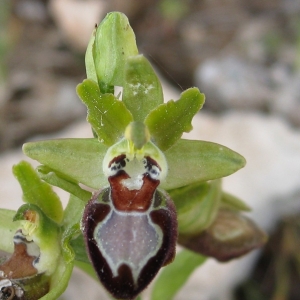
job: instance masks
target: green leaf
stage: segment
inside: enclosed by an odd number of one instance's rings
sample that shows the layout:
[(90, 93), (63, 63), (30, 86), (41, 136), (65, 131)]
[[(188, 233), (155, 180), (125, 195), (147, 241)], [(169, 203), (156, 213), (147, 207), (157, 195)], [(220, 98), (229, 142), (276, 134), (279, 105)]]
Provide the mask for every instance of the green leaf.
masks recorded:
[(62, 204), (59, 198), (56, 193), (52, 190), (51, 186), (41, 180), (35, 171), (29, 163), (25, 161), (21, 161), (21, 162), (13, 167), (13, 173), (19, 182), (21, 186), (23, 193), (23, 198), (24, 202), (30, 203), (39, 206), (46, 215), (54, 221), (58, 223), (62, 222), (63, 213), (63, 209)]
[(221, 180), (216, 180), (209, 183), (204, 183), (200, 184), (198, 183), (190, 185), (177, 189), (169, 191), (168, 192), (175, 204), (178, 218), (178, 230), (180, 234), (191, 235), (195, 235), (201, 232), (211, 225), (213, 221), (214, 221), (218, 211), (222, 193), (221, 188)]
[(77, 93), (88, 109), (87, 121), (91, 124), (99, 139), (103, 143), (109, 147), (121, 139), (128, 124), (133, 120), (131, 114), (122, 101), (118, 100), (113, 94), (101, 94), (98, 85), (92, 80), (87, 79), (77, 86)]
[(173, 146), (164, 153), (168, 163), (168, 174), (166, 180), (161, 185), (162, 188), (168, 190), (184, 186), (197, 182), (201, 182), (221, 178), (229, 175), (235, 172), (244, 166), (246, 162), (242, 156), (226, 147), (215, 143), (202, 141), (188, 140), (181, 139)]
[(151, 136), (160, 149), (164, 151), (168, 149), (182, 136), (183, 132), (188, 132), (192, 130), (191, 120), (203, 105), (205, 100), (204, 94), (201, 94), (198, 88), (190, 88), (182, 93), (178, 101), (171, 100), (166, 103), (162, 104), (150, 112), (145, 121), (145, 123), (148, 127)]
[(196, 268), (205, 262), (206, 257), (200, 255), (188, 250), (184, 250), (177, 254), (173, 263), (164, 268), (160, 274), (154, 285), (152, 293), (151, 300), (160, 300), (162, 299), (167, 300), (171, 300), (182, 287)]
[(151, 65), (147, 59), (142, 55), (136, 55), (138, 56), (129, 57), (126, 64), (125, 69), (125, 82), (123, 88), (123, 95), (122, 99), (126, 106), (132, 114), (135, 121), (139, 121), (143, 122), (148, 114), (159, 105), (163, 103), (163, 93), (162, 89), (161, 84)]
[(85, 57), (85, 62), (87, 78), (93, 80), (93, 81), (98, 82), (97, 77), (94, 61), (93, 54), (93, 47), (94, 45), (96, 32), (97, 28), (95, 28), (90, 39), (86, 52)]
[(66, 191), (71, 194), (76, 196), (82, 201), (85, 203), (91, 198), (92, 193), (82, 189), (78, 184), (71, 182), (59, 177), (52, 169), (46, 166), (42, 165), (37, 168), (37, 172), (38, 172), (40, 178), (45, 181), (49, 184), (53, 186), (56, 186)]
[(126, 60), (129, 56), (134, 56), (138, 54), (138, 50), (136, 44), (134, 32), (130, 26), (128, 19), (125, 15), (119, 12), (112, 12), (107, 15), (96, 30), (96, 36), (93, 48), (93, 53), (96, 71), (101, 92), (106, 93), (110, 86), (124, 86), (124, 71)]
[(98, 189), (108, 184), (107, 178), (103, 175), (102, 166), (102, 162), (108, 148), (93, 137), (88, 139), (65, 139), (33, 142), (24, 144), (23, 149), (24, 153), (29, 157), (36, 160), (54, 170), (59, 177), (77, 183), (81, 183), (93, 188)]
[(15, 211), (6, 209), (0, 209), (0, 248), (1, 250), (6, 252), (11, 253), (14, 251), (14, 247), (13, 238), (15, 234), (15, 233), (20, 227), (20, 223), (18, 222), (13, 222), (13, 218), (16, 213)]

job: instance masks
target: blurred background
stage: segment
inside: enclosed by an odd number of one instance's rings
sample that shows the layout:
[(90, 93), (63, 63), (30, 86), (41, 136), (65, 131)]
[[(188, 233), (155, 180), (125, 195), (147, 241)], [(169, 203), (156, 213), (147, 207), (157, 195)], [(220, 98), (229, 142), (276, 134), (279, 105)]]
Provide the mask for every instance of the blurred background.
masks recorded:
[[(270, 233), (269, 243), (247, 270), (244, 281), (236, 280), (229, 286), (235, 288), (227, 299), (244, 300), (283, 299), (300, 300), (300, 68), (300, 0), (294, 0), (135, 0), (0, 0), (0, 164), (8, 162), (8, 155), (17, 151), (25, 141), (76, 126), (85, 119), (86, 110), (75, 94), (75, 86), (85, 78), (84, 53), (94, 26), (102, 20), (107, 12), (120, 11), (126, 14), (135, 32), (139, 49), (154, 65), (160, 75), (164, 78), (171, 95), (176, 95), (188, 87), (197, 86), (207, 96), (202, 119), (194, 127), (199, 128), (197, 138), (212, 140), (232, 147), (249, 160), (249, 171), (225, 183), (230, 190), (249, 202), (259, 212), (253, 218)], [(220, 299), (213, 293), (206, 297), (178, 295), (178, 299)], [(6, 168), (2, 167), (1, 179), (7, 180)], [(16, 180), (12, 185), (12, 189), (18, 186)], [(5, 189), (0, 181), (0, 192)]]

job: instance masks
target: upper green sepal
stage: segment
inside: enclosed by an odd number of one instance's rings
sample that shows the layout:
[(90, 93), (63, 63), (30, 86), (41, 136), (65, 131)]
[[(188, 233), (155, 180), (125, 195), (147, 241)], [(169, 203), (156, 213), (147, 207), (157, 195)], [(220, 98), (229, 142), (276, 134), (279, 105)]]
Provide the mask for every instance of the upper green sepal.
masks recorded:
[[(86, 55), (89, 56), (92, 54), (95, 67), (95, 70), (99, 86), (102, 92), (108, 92), (111, 86), (124, 86), (124, 71), (126, 60), (129, 56), (134, 56), (138, 54), (134, 32), (130, 26), (128, 19), (125, 15), (119, 12), (108, 13), (106, 17), (96, 29), (95, 37), (92, 36), (92, 51), (88, 51)], [(93, 69), (89, 70), (86, 71), (93, 76)], [(85, 59), (90, 61), (93, 60), (89, 57)], [(86, 68), (91, 68), (88, 64)]]
[(107, 178), (104, 175), (102, 169), (102, 162), (108, 148), (93, 137), (88, 139), (66, 139), (31, 142), (23, 145), (23, 152), (29, 157), (36, 160), (54, 170), (61, 178), (77, 183), (82, 183), (90, 187), (98, 189), (108, 184)]
[(190, 88), (182, 93), (178, 101), (171, 100), (166, 103), (162, 104), (150, 112), (148, 116), (146, 117), (145, 122), (150, 132), (151, 136), (160, 149), (164, 151), (171, 147), (182, 136), (183, 132), (188, 132), (192, 130), (191, 122), (194, 116), (202, 107), (205, 101), (204, 94), (200, 93), (199, 88)]
[(142, 55), (138, 55), (136, 56), (128, 57), (125, 67), (125, 82), (123, 88), (123, 94), (122, 99), (126, 106), (130, 111), (133, 115), (134, 121), (139, 121), (143, 122), (150, 111), (154, 109), (159, 105), (163, 103), (163, 93), (161, 84), (151, 65), (147, 59)]
[(164, 153), (168, 164), (168, 175), (165, 181), (161, 185), (162, 188), (169, 190), (191, 184), (195, 182), (201, 182), (221, 178), (230, 175), (245, 166), (246, 162), (243, 156), (228, 148), (222, 145), (210, 142), (195, 140), (187, 140), (181, 139), (174, 145)]
[(87, 119), (96, 133), (100, 141), (106, 145), (110, 146), (119, 141), (122, 137), (127, 126), (133, 119), (131, 114), (122, 101), (118, 100), (113, 94), (101, 94), (98, 85), (93, 80), (87, 79), (77, 86), (77, 93), (88, 109), (88, 114)]
[(13, 173), (19, 182), (21, 186), (23, 193), (23, 198), (24, 202), (30, 203), (39, 206), (46, 215), (54, 221), (58, 223), (62, 222), (63, 213), (63, 209), (62, 204), (59, 198), (56, 193), (52, 190), (51, 186), (41, 180), (36, 172), (29, 163), (25, 161), (20, 161), (17, 165), (13, 166)]

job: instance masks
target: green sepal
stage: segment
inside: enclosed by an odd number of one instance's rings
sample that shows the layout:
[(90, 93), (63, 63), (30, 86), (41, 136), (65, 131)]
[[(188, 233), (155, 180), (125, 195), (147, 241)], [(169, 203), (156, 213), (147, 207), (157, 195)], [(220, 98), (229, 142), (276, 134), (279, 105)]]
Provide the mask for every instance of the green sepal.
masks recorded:
[(217, 179), (227, 176), (235, 172), (246, 165), (246, 160), (239, 154), (228, 148), (222, 145), (210, 142), (194, 140), (186, 140), (182, 139), (164, 153), (168, 164), (168, 175), (165, 181), (161, 183), (161, 188), (168, 190), (180, 187), (194, 183)]
[(174, 261), (169, 265), (163, 269), (154, 284), (153, 290), (152, 291), (151, 300), (162, 300), (160, 299), (168, 300), (172, 300), (176, 294), (184, 285), (188, 279), (195, 269), (201, 265), (206, 261), (206, 257), (195, 253), (191, 251), (187, 250), (183, 250), (177, 254)]
[(112, 145), (121, 139), (127, 126), (133, 119), (131, 114), (122, 101), (118, 100), (113, 94), (101, 94), (98, 85), (92, 80), (87, 79), (77, 86), (77, 93), (88, 109), (88, 113), (87, 120), (91, 125), (93, 129), (96, 133), (100, 142), (101, 142), (108, 146)]
[(136, 55), (128, 58), (125, 67), (125, 82), (123, 86), (123, 94), (122, 99), (126, 106), (130, 111), (133, 115), (134, 121), (138, 121), (143, 122), (148, 114), (159, 105), (163, 103), (163, 93), (162, 89), (161, 84), (151, 65), (147, 59), (142, 55)]
[(23, 193), (23, 201), (29, 203), (34, 204), (40, 207), (45, 214), (54, 221), (58, 223), (62, 222), (63, 213), (63, 209), (62, 204), (59, 198), (56, 193), (52, 190), (51, 186), (41, 180), (33, 168), (27, 161), (22, 161), (13, 167), (13, 173), (19, 182), (21, 186)]
[(136, 44), (135, 35), (130, 25), (127, 17), (123, 14), (119, 12), (113, 12), (108, 14), (100, 24), (96, 30), (95, 40), (93, 46), (93, 57), (97, 76), (100, 89), (102, 93), (107, 92), (111, 86), (124, 86), (124, 72), (126, 60), (129, 56), (134, 56), (138, 54), (138, 50)]
[(85, 60), (86, 72), (87, 78), (92, 80), (98, 83), (97, 77), (94, 60), (93, 55), (93, 47), (94, 45), (96, 32), (97, 28), (96, 27), (93, 31), (85, 54)]
[(59, 177), (55, 172), (55, 171), (50, 168), (46, 166), (43, 165), (36, 168), (37, 172), (38, 173), (40, 178), (49, 184), (53, 186), (56, 186), (66, 191), (71, 194), (76, 196), (80, 199), (85, 203), (91, 198), (92, 193), (83, 189), (76, 183), (74, 183)]
[(221, 208), (226, 209), (238, 211), (243, 211), (247, 212), (251, 211), (251, 208), (243, 201), (235, 196), (225, 192), (222, 193), (221, 202)]
[(13, 236), (14, 238), (15, 233), (20, 227), (20, 223), (18, 222), (13, 222), (13, 218), (16, 213), (15, 211), (6, 209), (0, 209), (0, 238), (1, 236), (0, 243), (0, 250), (10, 253), (13, 253), (14, 249)]
[[(54, 170), (56, 174), (60, 177), (75, 183), (82, 183), (90, 187), (97, 189), (108, 185), (107, 179), (104, 175), (102, 169), (102, 162), (108, 148), (96, 139), (91, 138), (89, 139), (66, 139), (45, 141), (26, 143), (23, 147), (24, 153), (31, 158), (36, 160)], [(161, 183), (161, 188), (168, 190), (177, 188), (197, 182), (202, 182), (219, 178), (230, 175), (244, 166), (246, 162), (242, 156), (226, 147), (215, 143), (200, 141), (184, 140), (182, 139), (164, 153), (168, 164), (168, 175), (165, 181)]]
[(66, 139), (32, 142), (24, 144), (23, 148), (23, 152), (29, 157), (36, 160), (54, 170), (59, 177), (75, 183), (81, 183), (93, 188), (98, 189), (108, 184), (107, 178), (103, 175), (102, 166), (102, 162), (108, 148), (93, 137), (88, 139)]
[(173, 190), (168, 191), (176, 206), (178, 222), (178, 230), (180, 234), (191, 235), (195, 235), (201, 232), (211, 225), (217, 214), (219, 207), (222, 193), (221, 188), (221, 180), (216, 180), (209, 183), (197, 183)]
[(190, 88), (182, 93), (178, 101), (171, 100), (166, 103), (162, 104), (150, 112), (148, 116), (146, 117), (145, 122), (150, 132), (151, 136), (160, 149), (164, 151), (169, 148), (182, 136), (183, 132), (189, 132), (193, 129), (191, 122), (194, 116), (202, 107), (205, 101), (205, 96), (200, 92), (198, 88)]

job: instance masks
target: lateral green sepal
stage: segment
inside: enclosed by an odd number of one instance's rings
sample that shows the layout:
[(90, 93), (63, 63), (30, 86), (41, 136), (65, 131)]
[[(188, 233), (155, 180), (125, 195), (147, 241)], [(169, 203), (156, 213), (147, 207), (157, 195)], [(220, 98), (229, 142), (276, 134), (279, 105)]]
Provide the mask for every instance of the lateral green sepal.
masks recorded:
[(108, 148), (104, 145), (94, 138), (89, 138), (87, 139), (64, 139), (33, 142), (27, 143), (23, 145), (23, 152), (29, 157), (40, 162), (41, 163), (54, 170), (59, 177), (75, 183), (81, 183), (93, 188), (98, 189), (108, 184), (107, 178), (104, 175), (102, 169), (102, 162)]
[(174, 145), (164, 153), (168, 164), (168, 175), (165, 181), (161, 183), (161, 187), (168, 190), (191, 184), (197, 182), (203, 182), (220, 178), (230, 175), (243, 167), (246, 162), (243, 156), (222, 145), (210, 142), (195, 140), (187, 140), (181, 139)]

